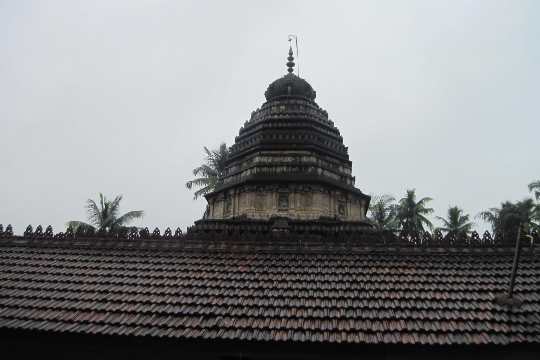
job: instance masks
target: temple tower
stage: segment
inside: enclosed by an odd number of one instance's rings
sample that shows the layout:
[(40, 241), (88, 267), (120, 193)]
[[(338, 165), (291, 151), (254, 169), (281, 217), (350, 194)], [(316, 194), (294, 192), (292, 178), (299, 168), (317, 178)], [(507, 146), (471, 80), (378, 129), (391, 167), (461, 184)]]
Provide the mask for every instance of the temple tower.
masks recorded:
[(230, 154), (223, 177), (214, 191), (206, 195), (208, 206), (206, 220), (224, 221), (234, 219), (269, 220), (276, 217), (284, 218), (294, 221), (314, 221), (323, 219), (367, 225), (366, 214), (370, 198), (355, 187), (355, 179), (351, 174), (353, 167), (339, 131), (328, 117), (328, 113), (315, 102), (316, 92), (308, 82), (294, 73), (294, 56), (290, 47), (287, 59), (287, 74), (271, 83), (265, 92), (266, 102), (251, 114), (250, 120), (245, 122), (230, 150)]

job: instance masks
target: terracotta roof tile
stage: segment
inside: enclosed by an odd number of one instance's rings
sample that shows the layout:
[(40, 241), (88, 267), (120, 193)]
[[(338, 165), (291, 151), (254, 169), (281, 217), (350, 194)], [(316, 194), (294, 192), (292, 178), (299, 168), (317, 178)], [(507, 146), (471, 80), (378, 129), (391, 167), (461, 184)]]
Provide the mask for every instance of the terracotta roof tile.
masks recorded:
[(101, 334), (121, 334), (159, 337), (290, 341), (404, 344), (485, 344), (540, 343), (540, 262), (537, 250), (525, 251), (521, 259), (514, 293), (523, 301), (521, 308), (509, 309), (496, 304), (494, 298), (507, 289), (512, 259), (511, 251), (488, 249), (478, 251), (458, 250), (432, 251), (377, 249), (365, 248), (347, 253), (324, 252), (298, 253), (288, 251), (258, 252), (245, 245), (240, 252), (226, 246), (218, 251), (177, 247), (169, 249), (147, 249), (142, 246), (101, 249), (86, 245), (42, 245), (38, 243), (17, 245), (0, 240), (0, 327)]

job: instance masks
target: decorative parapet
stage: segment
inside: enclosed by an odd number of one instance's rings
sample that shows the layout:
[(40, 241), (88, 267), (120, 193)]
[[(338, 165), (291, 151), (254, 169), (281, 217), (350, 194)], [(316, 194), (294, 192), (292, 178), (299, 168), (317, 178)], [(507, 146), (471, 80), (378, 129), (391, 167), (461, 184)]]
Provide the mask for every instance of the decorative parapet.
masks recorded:
[(167, 228), (162, 235), (159, 228), (155, 228), (151, 234), (147, 227), (143, 228), (125, 228), (114, 231), (95, 231), (92, 229), (86, 229), (80, 228), (75, 231), (69, 226), (65, 232), (54, 233), (51, 225), (48, 225), (44, 232), (42, 225), (38, 225), (34, 230), (32, 225), (28, 225), (22, 235), (20, 236), (14, 234), (12, 226), (8, 225), (4, 231), (2, 223), (0, 226), (0, 238), (40, 239), (53, 239), (57, 240), (68, 239), (112, 239), (110, 240), (119, 239), (125, 240), (148, 239), (163, 240), (172, 239), (182, 239), (184, 235), (181, 229), (177, 228), (173, 235), (171, 228)]
[[(167, 247), (192, 246), (199, 247), (242, 246), (250, 244), (272, 247), (277, 246), (300, 250), (308, 247), (312, 250), (317, 248), (329, 250), (348, 251), (361, 248), (469, 248), (473, 249), (490, 248), (511, 248), (516, 239), (504, 239), (502, 234), (492, 234), (486, 230), (482, 235), (475, 231), (466, 236), (456, 236), (452, 234), (443, 234), (439, 231), (416, 233), (381, 231), (357, 227), (352, 224), (342, 224), (337, 227), (332, 225), (332, 221), (315, 223), (278, 221), (273, 222), (263, 221), (245, 221), (241, 219), (226, 224), (218, 221), (199, 221), (184, 233), (179, 227), (173, 232), (168, 226), (163, 233), (156, 227), (151, 233), (147, 227), (142, 229), (130, 228), (112, 232), (74, 231), (70, 227), (64, 232), (54, 233), (51, 225), (47, 226), (44, 232), (41, 224), (34, 229), (30, 224), (21, 235), (15, 235), (11, 224), (4, 228), (0, 223), (0, 243), (31, 244), (45, 242), (52, 245), (72, 244), (81, 245), (124, 246)], [(538, 248), (540, 243), (540, 233), (534, 231), (529, 236), (524, 236), (521, 243), (524, 248)]]

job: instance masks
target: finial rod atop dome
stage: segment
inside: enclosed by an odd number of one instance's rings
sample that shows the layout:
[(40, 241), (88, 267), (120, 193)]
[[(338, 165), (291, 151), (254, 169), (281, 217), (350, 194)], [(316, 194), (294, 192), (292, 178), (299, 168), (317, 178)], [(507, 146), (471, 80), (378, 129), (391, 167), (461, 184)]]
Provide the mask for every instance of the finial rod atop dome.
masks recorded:
[(290, 46), (288, 55), (290, 55), (287, 58), (288, 62), (286, 64), (288, 73), (293, 73), (295, 64), (293, 60), (294, 60), (292, 48), (292, 46)]
[[(295, 64), (293, 54), (291, 41), (292, 41), (293, 37), (295, 41), (296, 53), (297, 58), (298, 56), (298, 41), (297, 36), (293, 34), (289, 34), (288, 37), (289, 44), (290, 44), (288, 57), (287, 60), (288, 60), (287, 64), (288, 70), (287, 68), (288, 73), (293, 73)], [(298, 76), (300, 76), (299, 65), (297, 65), (297, 72)]]

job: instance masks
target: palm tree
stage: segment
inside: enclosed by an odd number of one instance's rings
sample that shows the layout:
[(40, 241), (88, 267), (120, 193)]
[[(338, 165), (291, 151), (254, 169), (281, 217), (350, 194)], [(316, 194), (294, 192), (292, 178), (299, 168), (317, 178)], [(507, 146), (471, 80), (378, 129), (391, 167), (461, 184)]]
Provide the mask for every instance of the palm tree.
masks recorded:
[(186, 182), (186, 187), (190, 190), (193, 186), (200, 187), (194, 194), (194, 199), (204, 195), (213, 191), (221, 178), (222, 178), (229, 155), (229, 150), (225, 142), (221, 144), (218, 150), (209, 150), (207, 147), (203, 147), (206, 154), (205, 163), (193, 170), (193, 175), (197, 176), (197, 178)]
[(474, 224), (468, 220), (470, 220), (469, 214), (463, 214), (463, 210), (456, 206), (448, 208), (447, 219), (437, 216), (437, 218), (443, 223), (443, 227), (439, 228), (441, 230), (455, 235), (459, 237), (463, 235), (468, 235), (471, 231)]
[[(537, 224), (540, 224), (540, 179), (529, 184), (528, 187), (530, 192), (534, 192), (535, 200), (536, 198), (535, 212), (534, 219), (536, 220)], [(540, 230), (540, 225), (536, 228)]]
[(540, 200), (540, 180), (538, 180), (530, 183), (528, 186), (529, 191), (534, 193), (534, 195), (536, 200)]
[(110, 201), (101, 193), (99, 193), (99, 207), (94, 200), (88, 198), (86, 207), (88, 215), (88, 219), (90, 223), (79, 221), (68, 221), (67, 226), (77, 230), (78, 228), (89, 229), (96, 231), (117, 231), (126, 227), (127, 224), (133, 220), (143, 217), (144, 213), (143, 211), (130, 211), (118, 217), (120, 203), (122, 199), (122, 195), (116, 196), (114, 200)]
[(538, 206), (532, 198), (528, 198), (521, 201), (515, 202), (516, 209), (515, 213), (523, 227), (523, 231), (526, 233), (530, 233), (534, 229), (540, 229), (540, 226), (538, 222), (540, 219), (538, 219)]
[(426, 216), (434, 212), (432, 208), (427, 207), (427, 203), (433, 199), (429, 197), (425, 197), (416, 202), (416, 196), (415, 189), (411, 190), (407, 190), (406, 196), (399, 201), (397, 211), (397, 219), (402, 230), (406, 232), (419, 232), (424, 231), (424, 226), (432, 230), (433, 226)]
[(491, 208), (478, 214), (478, 217), (491, 224), (493, 232), (503, 233), (503, 237), (513, 236), (517, 229), (517, 228), (521, 223), (522, 229), (525, 233), (529, 233), (534, 228), (538, 229), (539, 227), (537, 221), (537, 207), (532, 199), (528, 198), (514, 203), (508, 201), (501, 203), (500, 208)]
[(381, 196), (375, 196), (371, 202), (369, 208), (369, 213), (368, 217), (376, 227), (379, 230), (395, 230), (398, 226), (398, 222), (396, 217), (397, 213), (397, 204), (395, 204), (395, 198), (389, 195), (383, 195)]
[(480, 212), (476, 217), (490, 224), (492, 229), (493, 233), (495, 233), (501, 228), (500, 223), (502, 209), (506, 206), (511, 206), (510, 201), (505, 203), (501, 203), (501, 208), (493, 207), (484, 211)]

